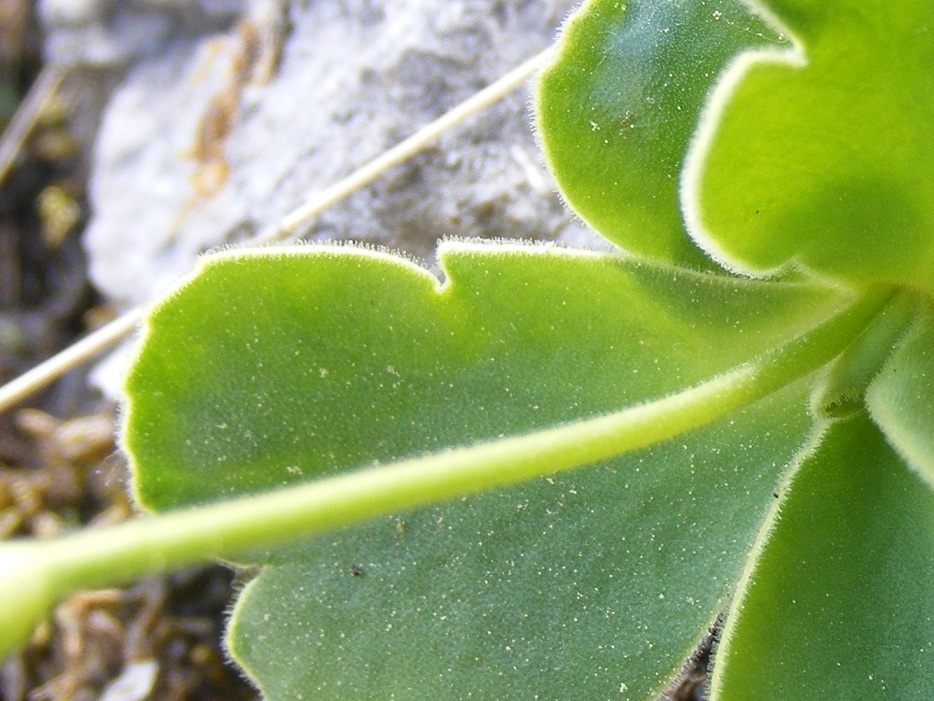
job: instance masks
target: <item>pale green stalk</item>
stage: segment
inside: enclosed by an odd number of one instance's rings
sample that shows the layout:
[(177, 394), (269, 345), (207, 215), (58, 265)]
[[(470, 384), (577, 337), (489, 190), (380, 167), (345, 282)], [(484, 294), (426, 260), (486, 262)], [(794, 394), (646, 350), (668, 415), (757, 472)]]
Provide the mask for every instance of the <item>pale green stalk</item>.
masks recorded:
[(451, 450), (424, 458), (375, 467), (274, 492), (137, 519), (118, 525), (81, 531), (55, 540), (0, 545), (0, 658), (22, 643), (55, 602), (70, 591), (112, 585), (143, 575), (214, 559), (233, 559), (251, 549), (273, 546), (400, 511), (591, 464), (667, 440), (707, 424), (760, 399), (823, 366), (841, 352), (882, 310), (893, 294), (889, 291), (868, 294), (826, 323), (777, 350), (714, 379), (674, 395), (619, 412), (542, 431)]

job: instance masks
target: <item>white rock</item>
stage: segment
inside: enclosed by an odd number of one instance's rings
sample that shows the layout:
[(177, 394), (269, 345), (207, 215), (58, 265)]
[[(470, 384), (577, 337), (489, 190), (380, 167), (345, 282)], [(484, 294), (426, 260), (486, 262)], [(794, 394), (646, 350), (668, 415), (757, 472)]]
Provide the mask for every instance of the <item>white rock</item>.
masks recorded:
[(159, 670), (159, 666), (156, 660), (149, 659), (129, 662), (118, 677), (107, 685), (100, 697), (100, 701), (142, 701), (148, 698), (156, 680)]

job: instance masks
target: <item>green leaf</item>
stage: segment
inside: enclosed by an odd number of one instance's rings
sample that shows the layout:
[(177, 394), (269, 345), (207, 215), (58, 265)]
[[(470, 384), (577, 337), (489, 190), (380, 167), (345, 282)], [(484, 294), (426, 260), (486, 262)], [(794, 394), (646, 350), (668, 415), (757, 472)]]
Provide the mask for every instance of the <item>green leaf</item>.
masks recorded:
[(151, 313), (142, 349), (127, 383), (129, 401), (124, 443), (136, 466), (134, 485), (141, 504), (153, 509), (167, 509), (277, 488), (355, 467), (401, 459), (602, 414), (680, 390), (717, 375), (805, 331), (840, 309), (847, 299), (815, 285), (754, 283), (641, 264), (617, 257), (542, 247), (447, 244), (438, 253), (447, 279), (443, 286), (428, 272), (398, 258), (350, 247), (303, 247), (252, 254), (234, 253), (207, 258), (201, 271)]
[(934, 488), (934, 312), (929, 305), (919, 317), (914, 327), (867, 390), (867, 406), (872, 417), (883, 430), (887, 438), (899, 454)]
[(751, 575), (751, 584), (735, 605), (725, 631), (713, 679), (713, 701), (761, 699), (885, 699), (912, 701), (934, 697), (934, 493), (900, 460), (865, 414), (832, 426), (818, 450), (796, 472), (774, 529)]
[[(847, 299), (814, 285), (733, 280), (615, 257), (540, 247), (446, 244), (439, 253), (445, 282), (402, 260), (363, 249), (308, 246), (208, 258), (199, 274), (153, 311), (131, 378), (125, 441), (134, 462), (136, 491), (150, 508), (167, 509), (272, 489), (363, 466), (532, 431), (614, 411), (694, 385), (806, 332), (842, 308)], [(528, 698), (530, 688), (565, 696), (584, 688), (604, 697), (629, 688), (632, 698), (647, 698), (662, 687), (717, 613), (740, 570), (781, 473), (810, 430), (805, 387), (799, 385), (726, 420), (647, 453), (571, 475), (540, 480), (254, 556), (255, 563), (275, 563), (249, 588), (234, 617), (232, 648), (272, 699), (311, 695), (426, 698), (478, 696)]]
[(802, 266), (823, 276), (854, 286), (876, 281), (903, 283), (934, 292), (934, 194), (930, 173), (934, 158), (934, 133), (929, 127), (934, 117), (934, 39), (927, 28), (934, 25), (934, 4), (926, 0), (841, 2), (833, 4), (795, 0), (764, 1), (795, 38), (796, 50), (747, 53), (722, 80), (705, 113), (684, 174), (684, 207), (692, 237), (716, 259), (731, 269), (751, 274), (767, 274), (788, 266)]
[(563, 32), (556, 62), (543, 73), (538, 91), (537, 120), (545, 154), (565, 197), (576, 212), (603, 235), (632, 253), (708, 269), (711, 262), (696, 249), (684, 232), (678, 192), (682, 164), (702, 108), (722, 67), (737, 53), (753, 48), (789, 44), (738, 0), (717, 3), (590, 0), (570, 20)]
[(810, 430), (805, 387), (799, 387), (664, 446), (582, 471), (555, 476), (345, 531), (309, 544), (293, 562), (267, 569), (247, 587), (236, 606), (229, 633), (229, 649), (269, 699), (315, 698), (498, 699), (654, 699), (677, 672), (722, 607), (742, 568), (784, 469)]

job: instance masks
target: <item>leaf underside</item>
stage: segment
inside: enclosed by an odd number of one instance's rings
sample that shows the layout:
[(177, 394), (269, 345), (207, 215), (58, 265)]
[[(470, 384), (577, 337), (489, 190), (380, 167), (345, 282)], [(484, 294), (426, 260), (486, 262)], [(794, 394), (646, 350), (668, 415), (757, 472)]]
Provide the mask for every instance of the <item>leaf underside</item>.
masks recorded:
[(149, 316), (146, 341), (126, 386), (131, 398), (124, 440), (138, 467), (133, 486), (142, 505), (154, 509), (173, 508), (274, 489), (379, 461), (387, 462), (611, 412), (675, 392), (718, 375), (802, 333), (839, 310), (848, 300), (817, 285), (758, 283), (639, 263), (621, 257), (532, 246), (445, 244), (438, 254), (447, 280), (443, 286), (429, 272), (392, 256), (350, 247), (294, 247), (259, 253), (231, 253), (207, 259), (201, 271)]
[(744, 564), (783, 470), (810, 429), (805, 387), (798, 388), (663, 447), (572, 474), (556, 476), (342, 532), (309, 544), (295, 561), (266, 569), (242, 594), (230, 626), (230, 649), (270, 699), (290, 699), (301, 693), (320, 699), (359, 698), (453, 699), (616, 698), (622, 689), (632, 698), (651, 699), (667, 685), (722, 608)]
[[(638, 263), (623, 258), (541, 247), (447, 244), (440, 252), (446, 283), (399, 259), (361, 249), (312, 246), (216, 257), (150, 317), (147, 340), (129, 381), (132, 398), (124, 440), (134, 460), (136, 493), (151, 508), (165, 509), (270, 489), (373, 463), (533, 430), (633, 405), (712, 377), (803, 332), (838, 309), (842, 298), (814, 285), (751, 282)], [(640, 699), (662, 688), (721, 608), (766, 514), (776, 484), (810, 430), (805, 387), (795, 387), (719, 424), (612, 464), (416, 512), (254, 557), (272, 564), (242, 597), (232, 620), (231, 648), (272, 700), (315, 691), (327, 699), (353, 690), (367, 697), (465, 697), (528, 698), (530, 689), (607, 698), (625, 687)]]

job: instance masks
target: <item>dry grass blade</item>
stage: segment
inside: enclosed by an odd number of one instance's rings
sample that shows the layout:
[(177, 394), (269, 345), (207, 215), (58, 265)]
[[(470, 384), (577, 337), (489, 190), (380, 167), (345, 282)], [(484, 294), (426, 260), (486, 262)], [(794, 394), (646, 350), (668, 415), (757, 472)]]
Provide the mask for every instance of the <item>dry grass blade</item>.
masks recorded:
[(35, 123), (37, 117), (48, 102), (56, 93), (63, 79), (62, 71), (57, 67), (50, 64), (43, 69), (34, 82), (28, 94), (17, 110), (15, 115), (0, 138), (0, 184), (4, 181), (21, 150)]
[[(334, 185), (315, 195), (276, 224), (263, 230), (245, 245), (260, 245), (297, 236), (297, 231), (325, 209), (372, 182), (389, 169), (406, 161), (467, 118), (484, 110), (515, 90), (543, 66), (552, 52), (550, 48), (533, 57), (406, 139)], [(0, 387), (0, 413), (50, 383), (65, 373), (103, 351), (131, 333), (143, 316), (144, 309), (136, 307), (16, 379)]]

